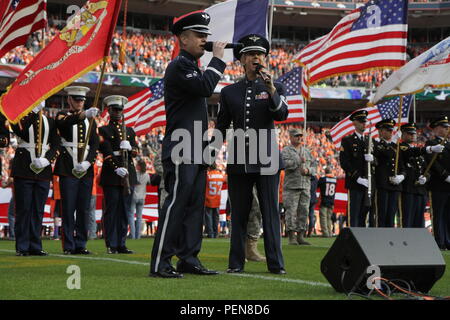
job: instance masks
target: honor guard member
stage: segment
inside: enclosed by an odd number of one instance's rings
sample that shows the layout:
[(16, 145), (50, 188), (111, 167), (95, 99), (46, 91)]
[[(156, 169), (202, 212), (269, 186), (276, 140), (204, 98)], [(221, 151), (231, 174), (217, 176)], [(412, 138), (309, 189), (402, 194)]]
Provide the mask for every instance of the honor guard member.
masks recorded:
[[(430, 179), (428, 186), (430, 193), (430, 203), (432, 218), (434, 238), (437, 244), (441, 250), (450, 250), (450, 161), (450, 142), (448, 141), (449, 129), (450, 124), (447, 116), (442, 116), (430, 123), (429, 127), (433, 129), (434, 138), (426, 142), (426, 146), (435, 146), (440, 144), (444, 146), (443, 152), (439, 154), (433, 163), (430, 170)], [(427, 162), (431, 161), (432, 155), (427, 155)]]
[[(228, 177), (228, 191), (230, 196), (232, 212), (231, 222), (232, 226), (228, 273), (243, 272), (245, 261), (245, 249), (247, 234), (247, 226), (253, 198), (252, 191), (254, 184), (256, 187), (262, 216), (265, 253), (269, 272), (277, 274), (286, 274), (281, 246), (280, 216), (278, 206), (280, 170), (284, 168), (276, 137), (274, 121), (284, 121), (288, 115), (288, 109), (285, 97), (285, 86), (280, 83), (274, 83), (266, 70), (264, 61), (270, 50), (269, 42), (263, 36), (253, 34), (242, 37), (239, 42), (244, 44), (243, 48), (234, 48), (235, 59), (239, 59), (245, 70), (245, 77), (240, 81), (226, 87), (221, 91), (217, 127), (224, 137), (227, 130), (232, 122), (235, 133), (230, 144), (227, 169)], [(239, 136), (240, 132), (244, 136), (242, 140)]]
[[(203, 159), (203, 151), (208, 143), (202, 139), (208, 128), (208, 119), (206, 98), (211, 96), (227, 65), (222, 60), (225, 44), (217, 41), (213, 45), (213, 56), (204, 73), (198, 68), (197, 60), (204, 54), (207, 37), (210, 33), (208, 25), (211, 17), (205, 12), (194, 12), (175, 20), (172, 30), (180, 44), (180, 53), (167, 67), (164, 79), (164, 95), (166, 111), (166, 132), (162, 145), (162, 161), (164, 172), (164, 182), (168, 195), (163, 205), (158, 223), (158, 227), (151, 255), (150, 276), (166, 278), (181, 278), (183, 273), (191, 273), (201, 275), (212, 275), (218, 272), (206, 269), (197, 258), (201, 248), (206, 180), (206, 163)], [(174, 255), (178, 256), (177, 270), (172, 266), (171, 259)], [(178, 144), (186, 145), (186, 138), (191, 144), (181, 151), (177, 152)], [(184, 132), (188, 137), (184, 137), (180, 143), (180, 136)]]
[[(10, 139), (10, 135), (8, 127), (6, 118), (0, 112), (0, 148), (8, 147)], [(0, 158), (0, 177), (2, 174), (2, 158)]]
[(115, 95), (104, 98), (104, 104), (108, 109), (110, 119), (108, 125), (99, 128), (100, 150), (104, 159), (100, 179), (100, 183), (103, 189), (104, 195), (104, 204), (102, 221), (103, 223), (103, 229), (108, 254), (113, 254), (120, 253), (129, 254), (134, 252), (126, 248), (126, 238), (128, 230), (128, 212), (130, 209), (132, 198), (133, 188), (137, 183), (137, 176), (132, 157), (136, 156), (138, 152), (135, 133), (133, 129), (125, 126), (123, 115), (123, 111), (125, 104), (129, 101), (126, 97)]
[(427, 199), (427, 192), (426, 188), (427, 178), (423, 175), (426, 167), (425, 154), (435, 152), (440, 153), (445, 147), (441, 145), (429, 146), (425, 148), (414, 147), (413, 143), (417, 142), (417, 133), (415, 123), (408, 123), (401, 126), (402, 137), (402, 141), (400, 145), (400, 149), (405, 169), (405, 179), (402, 184), (403, 188), (401, 196), (401, 204), (400, 211), (402, 219), (402, 227), (407, 228), (425, 228), (424, 215)]
[(17, 124), (11, 124), (12, 131), (17, 135), (18, 145), (12, 162), (11, 175), (14, 179), (15, 221), (16, 251), (17, 256), (37, 255), (43, 256), (48, 254), (42, 250), (41, 236), (40, 238), (45, 204), (49, 194), (50, 182), (52, 179), (52, 168), (51, 164), (57, 157), (59, 153), (60, 139), (57, 133), (56, 125), (54, 120), (42, 114), (42, 118), (38, 114), (45, 104), (41, 104), (31, 112), (20, 120)]
[(341, 166), (345, 172), (345, 186), (348, 190), (348, 207), (347, 211), (348, 219), (348, 223), (350, 223), (350, 227), (366, 227), (366, 218), (369, 208), (365, 202), (367, 195), (368, 182), (367, 175), (367, 171), (368, 167), (367, 162), (373, 162), (373, 155), (368, 153), (368, 138), (364, 138), (364, 132), (366, 127), (368, 111), (364, 110), (358, 110), (349, 115), (355, 129), (354, 133), (342, 139), (339, 157)]
[[(95, 108), (84, 109), (87, 93), (91, 89), (81, 86), (71, 86), (64, 89), (68, 95), (67, 101), (69, 106), (69, 110), (61, 111), (56, 115), (56, 125), (61, 138), (61, 153), (55, 164), (54, 174), (59, 176), (62, 210), (62, 246), (65, 254), (91, 254), (86, 248), (88, 237), (88, 220), (94, 175), (93, 168), (99, 145), (96, 122), (90, 120), (99, 114), (99, 109)], [(86, 136), (90, 129), (90, 137)]]
[(399, 156), (397, 174), (395, 171), (395, 167), (397, 147), (396, 143), (391, 142), (393, 129), (396, 123), (393, 119), (385, 119), (375, 124), (379, 132), (380, 141), (374, 141), (374, 156), (376, 160), (375, 169), (375, 183), (376, 187), (374, 199), (374, 214), (375, 222), (377, 227), (394, 227), (395, 221), (395, 216), (399, 209), (398, 204), (399, 196), (402, 189), (401, 183), (405, 178), (404, 164), (401, 153)]

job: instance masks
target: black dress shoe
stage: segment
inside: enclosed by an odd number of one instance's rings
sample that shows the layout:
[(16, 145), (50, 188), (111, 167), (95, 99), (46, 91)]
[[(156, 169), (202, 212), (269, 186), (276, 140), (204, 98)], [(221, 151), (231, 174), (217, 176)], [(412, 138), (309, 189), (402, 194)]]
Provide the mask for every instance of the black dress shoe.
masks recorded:
[(108, 247), (107, 249), (107, 253), (110, 254), (116, 254), (118, 253), (117, 249), (112, 247)]
[(87, 255), (91, 254), (91, 252), (85, 248), (77, 248), (74, 253), (75, 254), (80, 254)]
[(189, 273), (199, 275), (215, 275), (219, 274), (217, 271), (213, 270), (209, 270), (200, 264), (198, 265), (194, 265), (186, 263), (180, 260), (177, 264), (177, 271), (180, 273)]
[(180, 273), (171, 268), (168, 268), (168, 269), (157, 271), (159, 272), (151, 272), (150, 275), (151, 277), (170, 278), (183, 278), (183, 274)]
[(29, 253), (25, 251), (16, 251), (16, 256), (29, 256)]
[(121, 254), (130, 254), (135, 253), (131, 250), (130, 250), (126, 247), (119, 247), (118, 249), (117, 247), (117, 252)]
[(28, 254), (35, 256), (48, 256), (48, 253), (42, 250), (38, 250), (40, 251), (30, 251), (30, 253)]
[(70, 250), (64, 250), (64, 254), (66, 255), (70, 255), (74, 254), (74, 251)]
[(228, 270), (227, 268), (227, 273), (242, 273), (244, 271), (243, 268), (229, 268)]
[(283, 275), (288, 273), (284, 270), (286, 269), (281, 268), (283, 269), (269, 269), (270, 272), (274, 274), (276, 274)]

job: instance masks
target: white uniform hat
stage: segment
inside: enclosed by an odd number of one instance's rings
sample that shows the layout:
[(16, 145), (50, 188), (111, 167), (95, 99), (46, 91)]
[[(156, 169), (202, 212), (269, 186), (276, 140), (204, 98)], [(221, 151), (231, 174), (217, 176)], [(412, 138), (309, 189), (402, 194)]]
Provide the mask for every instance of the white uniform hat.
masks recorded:
[(108, 107), (113, 107), (119, 109), (123, 109), (126, 104), (128, 101), (129, 100), (125, 97), (120, 95), (112, 95), (104, 98), (103, 103)]
[(67, 92), (69, 96), (71, 96), (75, 98), (84, 98), (82, 99), (86, 100), (86, 94), (91, 90), (87, 87), (79, 86), (70, 86), (63, 89)]

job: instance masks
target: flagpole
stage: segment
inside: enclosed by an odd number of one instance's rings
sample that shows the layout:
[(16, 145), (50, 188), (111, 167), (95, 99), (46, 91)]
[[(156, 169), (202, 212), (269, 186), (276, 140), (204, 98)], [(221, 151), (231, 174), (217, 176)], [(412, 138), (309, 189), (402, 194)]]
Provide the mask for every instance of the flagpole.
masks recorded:
[(270, 8), (270, 12), (269, 17), (270, 18), (269, 23), (269, 31), (268, 29), (269, 35), (268, 33), (269, 38), (269, 42), (271, 45), (272, 35), (273, 20), (274, 12), (274, 0), (271, 0)]
[[(398, 112), (398, 124), (397, 135), (401, 134), (400, 133), (401, 122), (402, 114), (403, 96), (404, 95), (400, 95), (399, 109)], [(399, 154), (400, 148), (400, 136), (398, 136), (396, 149), (395, 168), (395, 175), (397, 175), (398, 171)]]
[[(37, 153), (38, 157), (41, 157), (42, 151), (42, 138), (43, 140), (42, 133), (42, 125), (43, 111), (43, 107), (39, 112), (38, 116), (39, 116), (38, 132), (39, 132), (38, 138)], [(46, 44), (46, 26), (44, 26), (44, 27), (42, 30), (42, 48), (41, 50), (45, 48)], [(45, 99), (43, 102), (45, 106)]]
[[(99, 100), (103, 82), (104, 76), (107, 60), (108, 57), (107, 57), (106, 55), (103, 59), (103, 63), (101, 69), (101, 73), (98, 86), (97, 85), (96, 92), (93, 107), (97, 108)], [(84, 143), (80, 158), (82, 162), (83, 161), (86, 150), (89, 143), (90, 138), (94, 120), (93, 116), (89, 121), (89, 127), (86, 136), (85, 145)]]
[(413, 97), (413, 122), (416, 123), (416, 94), (414, 94)]
[[(436, 160), (439, 153), (433, 153), (432, 159), (431, 159), (426, 168), (423, 174), (423, 176), (427, 177), (429, 172), (429, 171)], [(447, 132), (441, 142), (441, 143), (439, 144), (444, 146), (447, 141), (447, 138), (450, 132), (448, 129)]]
[[(103, 58), (103, 64), (102, 64), (100, 77), (98, 85), (96, 89), (96, 93), (94, 101), (93, 107), (97, 108), (103, 83), (104, 76), (108, 57), (109, 57), (110, 47), (111, 40), (115, 29), (115, 23), (109, 31), (107, 44), (105, 47)], [(81, 161), (83, 161), (86, 150), (89, 143), (90, 138), (94, 121), (94, 116), (89, 121), (89, 126), (88, 130), (86, 134), (85, 144), (83, 146), (81, 154)], [(117, 17), (120, 11), (121, 4), (121, 0), (115, 6), (114, 18), (115, 16), (117, 21)], [(72, 171), (74, 175), (82, 177), (86, 172), (82, 173), (82, 174)]]
[[(37, 147), (37, 158), (40, 158), (42, 154), (43, 132), (42, 126), (43, 124), (43, 108), (41, 108), (38, 113), (38, 127), (37, 144), (36, 149)], [(42, 30), (42, 48), (41, 50), (45, 48), (46, 44), (46, 25)], [(32, 163), (30, 163), (30, 169), (37, 174), (38, 174), (44, 170), (44, 168), (38, 168)], [(45, 99), (42, 103), (43, 103), (45, 107)]]
[(304, 129), (305, 133), (303, 134), (306, 134), (307, 117), (307, 99), (304, 99)]

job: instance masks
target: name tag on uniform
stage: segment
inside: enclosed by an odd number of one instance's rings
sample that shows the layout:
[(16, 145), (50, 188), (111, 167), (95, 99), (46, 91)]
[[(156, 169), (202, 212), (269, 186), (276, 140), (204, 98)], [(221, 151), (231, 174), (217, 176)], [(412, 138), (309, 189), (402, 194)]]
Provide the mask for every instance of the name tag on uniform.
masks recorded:
[(269, 96), (268, 92), (264, 92), (266, 91), (262, 92), (259, 94), (255, 96), (255, 100), (259, 100), (268, 99), (269, 97)]

